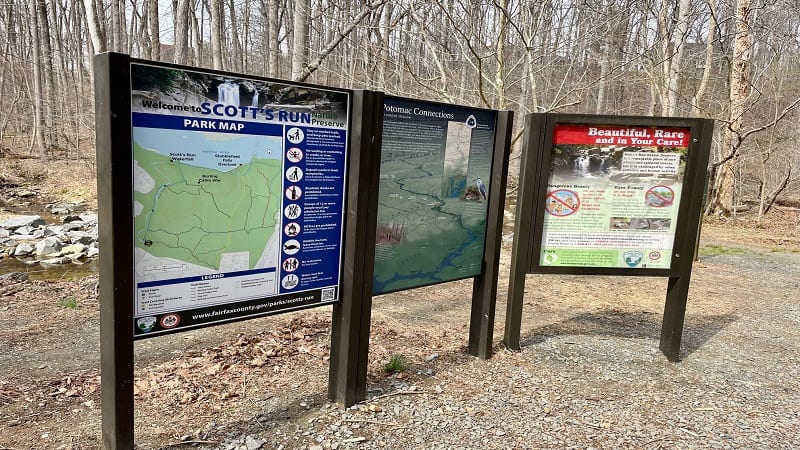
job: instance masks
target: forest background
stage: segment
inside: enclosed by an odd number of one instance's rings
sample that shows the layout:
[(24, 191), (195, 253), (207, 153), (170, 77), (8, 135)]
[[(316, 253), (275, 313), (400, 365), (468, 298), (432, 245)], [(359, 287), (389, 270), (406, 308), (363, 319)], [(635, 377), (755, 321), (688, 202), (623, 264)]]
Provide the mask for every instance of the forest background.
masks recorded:
[(518, 162), (522, 117), (529, 112), (548, 112), (703, 117), (717, 120), (709, 169), (708, 215), (730, 216), (749, 209), (759, 220), (774, 207), (800, 207), (800, 126), (800, 0), (785, 0), (193, 0), (0, 0), (0, 155), (35, 156), (46, 166), (56, 160), (75, 160), (94, 164), (93, 54), (108, 51), (124, 52), (136, 57), (331, 86), (374, 89), (397, 95), (486, 108), (514, 110), (517, 115), (512, 166)]

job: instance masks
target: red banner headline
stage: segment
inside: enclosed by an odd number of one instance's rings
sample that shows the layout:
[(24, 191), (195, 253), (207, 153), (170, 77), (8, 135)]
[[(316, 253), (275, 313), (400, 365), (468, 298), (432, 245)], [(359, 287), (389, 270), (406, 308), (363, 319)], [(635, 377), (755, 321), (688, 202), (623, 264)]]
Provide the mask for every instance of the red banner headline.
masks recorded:
[(588, 144), (613, 145), (665, 147), (688, 147), (690, 140), (690, 129), (686, 128), (652, 127), (637, 127), (567, 124), (560, 124), (555, 127), (553, 139), (553, 144)]

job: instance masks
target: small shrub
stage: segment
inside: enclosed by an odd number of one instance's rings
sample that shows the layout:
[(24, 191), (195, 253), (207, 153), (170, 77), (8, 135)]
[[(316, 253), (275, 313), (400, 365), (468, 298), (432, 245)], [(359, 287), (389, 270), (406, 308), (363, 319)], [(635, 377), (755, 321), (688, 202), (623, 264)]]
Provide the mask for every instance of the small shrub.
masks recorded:
[(385, 363), (383, 367), (385, 372), (405, 372), (408, 368), (408, 364), (406, 358), (401, 355), (393, 355), (388, 362)]
[(58, 306), (71, 309), (77, 309), (78, 305), (77, 300), (73, 297), (68, 297), (58, 301)]

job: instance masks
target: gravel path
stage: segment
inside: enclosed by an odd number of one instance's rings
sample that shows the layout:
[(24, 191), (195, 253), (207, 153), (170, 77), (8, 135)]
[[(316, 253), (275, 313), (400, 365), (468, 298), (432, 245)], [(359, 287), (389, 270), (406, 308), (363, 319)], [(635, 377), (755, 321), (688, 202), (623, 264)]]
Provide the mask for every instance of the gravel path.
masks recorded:
[[(471, 282), (465, 281), (388, 295), (375, 299), (370, 349), (367, 401), (345, 410), (326, 401), (330, 312), (326, 308), (203, 329), (137, 343), (136, 441), (140, 450), (200, 448), (222, 450), (293, 449), (563, 449), (689, 449), (694, 448), (789, 449), (800, 447), (800, 254), (740, 249), (728, 245), (707, 246), (693, 273), (680, 363), (670, 363), (657, 349), (667, 281), (657, 278), (528, 276), (526, 287), (521, 352), (505, 351), (502, 346), (506, 288), (501, 281), (495, 331), (496, 355), (486, 363), (466, 355)], [(53, 449), (76, 450), (101, 448), (95, 280), (66, 283), (24, 283), (0, 287), (0, 370), (0, 449)], [(400, 374), (385, 374), (382, 364), (396, 353), (407, 357), (410, 369)], [(56, 305), (59, 298), (76, 298), (78, 309)]]
[[(800, 256), (789, 254), (759, 254), (749, 253), (703, 257), (696, 267), (684, 337), (683, 361), (673, 365), (658, 350), (660, 316), (647, 301), (642, 308), (604, 308), (588, 314), (579, 313), (528, 331), (528, 338), (521, 353), (502, 350), (486, 363), (455, 353), (442, 360), (435, 353), (416, 369), (423, 376), (415, 382), (387, 379), (370, 393), (370, 400), (344, 411), (331, 403), (314, 406), (294, 430), (280, 429), (255, 435), (264, 442), (263, 448), (300, 448), (304, 449), (353, 448), (498, 449), (575, 448), (689, 449), (693, 448), (792, 449), (800, 446)], [(221, 449), (247, 448), (242, 438), (217, 447)], [(622, 282), (646, 290), (649, 283), (629, 279)], [(535, 290), (537, 282), (528, 278), (528, 290)]]

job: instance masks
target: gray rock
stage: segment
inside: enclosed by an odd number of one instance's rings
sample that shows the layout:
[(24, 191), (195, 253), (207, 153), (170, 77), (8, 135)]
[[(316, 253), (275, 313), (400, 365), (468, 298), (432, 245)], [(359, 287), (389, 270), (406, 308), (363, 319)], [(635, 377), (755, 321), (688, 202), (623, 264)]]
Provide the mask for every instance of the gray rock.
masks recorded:
[(63, 223), (68, 223), (78, 221), (83, 221), (80, 215), (68, 215), (63, 219)]
[(83, 222), (87, 223), (88, 224), (96, 224), (98, 219), (98, 215), (95, 213), (84, 213), (79, 216)]
[(86, 252), (87, 247), (83, 244), (77, 243), (79, 244), (73, 244), (65, 246), (59, 251), (59, 256), (74, 255), (81, 255)]
[(63, 247), (63, 245), (58, 238), (53, 236), (54, 237), (48, 237), (42, 240), (36, 244), (36, 256), (42, 256), (54, 254), (60, 252)]
[(64, 234), (68, 238), (70, 242), (74, 243), (78, 243), (86, 245), (90, 245), (97, 240), (88, 233), (84, 231), (71, 231)]
[(72, 222), (66, 223), (62, 225), (62, 229), (65, 233), (66, 232), (77, 230), (81, 230), (85, 225), (84, 222), (80, 221), (74, 221)]
[(92, 258), (99, 255), (99, 250), (97, 247), (91, 246), (87, 251), (87, 257)]
[(27, 242), (23, 242), (16, 246), (13, 255), (16, 256), (27, 256), (33, 253), (35, 249), (35, 247)]
[(257, 438), (253, 436), (248, 435), (245, 442), (247, 450), (256, 450), (261, 449), (263, 445), (266, 441)]
[(32, 235), (36, 228), (34, 227), (29, 226), (25, 225), (25, 226), (18, 227), (14, 232), (14, 234), (23, 235)]
[(41, 239), (45, 237), (46, 229), (41, 227), (33, 231), (32, 236), (36, 239)]
[(34, 240), (34, 237), (31, 235), (21, 235), (13, 234), (9, 236), (9, 240), (10, 239), (14, 241), (27, 241)]
[(62, 265), (68, 263), (72, 261), (69, 257), (63, 256), (59, 257), (51, 258), (39, 261), (39, 264), (43, 266), (51, 266)]
[(29, 276), (28, 273), (22, 272), (12, 272), (0, 275), (0, 281), (23, 281), (28, 280)]
[(9, 236), (10, 234), (10, 233), (7, 229), (3, 228), (0, 228), (0, 238), (5, 238)]
[(37, 227), (45, 224), (44, 220), (41, 216), (35, 215), (27, 215), (23, 216), (19, 216), (13, 217), (2, 222), (0, 222), (0, 227), (4, 228), (8, 230), (15, 230), (20, 227), (25, 226)]
[(37, 193), (33, 191), (29, 190), (21, 190), (16, 193), (16, 196), (20, 198), (24, 198), (33, 197), (37, 195)]

